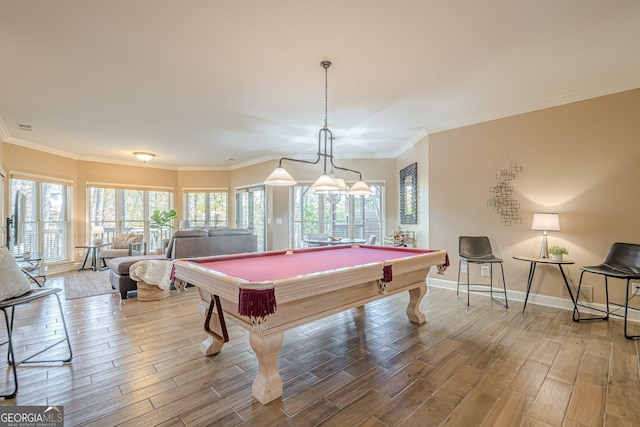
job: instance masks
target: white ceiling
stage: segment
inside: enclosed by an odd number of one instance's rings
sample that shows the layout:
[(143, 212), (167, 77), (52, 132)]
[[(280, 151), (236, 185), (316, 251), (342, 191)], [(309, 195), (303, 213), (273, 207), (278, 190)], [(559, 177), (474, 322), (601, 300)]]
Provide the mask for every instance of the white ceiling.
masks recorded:
[[(132, 158), (135, 150), (158, 154), (152, 165), (179, 169), (233, 167), (280, 156), (314, 157), (318, 132), (324, 122), (324, 72), (318, 63), (326, 58), (334, 62), (329, 71), (329, 126), (336, 137), (335, 152), (337, 158), (395, 157), (424, 134), (595, 96), (640, 87), (640, 0), (396, 0), (256, 1), (188, 0), (30, 1), (0, 0), (0, 138), (4, 141), (81, 159), (140, 164)], [(19, 130), (17, 124), (32, 125), (33, 132)]]

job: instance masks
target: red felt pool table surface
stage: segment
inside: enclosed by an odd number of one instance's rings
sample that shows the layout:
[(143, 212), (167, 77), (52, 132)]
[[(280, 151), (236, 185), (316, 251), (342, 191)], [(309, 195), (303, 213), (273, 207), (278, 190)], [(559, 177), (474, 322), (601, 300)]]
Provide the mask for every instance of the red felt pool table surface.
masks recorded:
[(359, 246), (342, 245), (342, 246), (324, 247), (298, 250), (290, 252), (282, 251), (236, 255), (214, 258), (193, 259), (189, 260), (209, 269), (252, 282), (276, 281), (282, 279), (335, 270), (373, 263), (384, 262), (432, 252), (432, 250), (399, 248), (363, 245)]

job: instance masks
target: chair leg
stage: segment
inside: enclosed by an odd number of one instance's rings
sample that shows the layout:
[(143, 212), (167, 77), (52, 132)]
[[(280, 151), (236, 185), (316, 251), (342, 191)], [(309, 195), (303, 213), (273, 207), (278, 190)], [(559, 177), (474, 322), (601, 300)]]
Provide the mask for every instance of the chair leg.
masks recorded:
[(628, 332), (628, 309), (629, 295), (630, 279), (627, 279), (626, 288), (625, 302), (624, 323), (624, 334), (625, 338), (630, 339), (636, 339), (640, 338), (640, 335), (629, 335)]
[(7, 340), (6, 344), (8, 345), (7, 361), (9, 366), (11, 366), (13, 371), (14, 385), (13, 391), (10, 393), (0, 395), (4, 399), (10, 399), (14, 398), (17, 394), (18, 388), (18, 380), (17, 373), (15, 367), (15, 356), (13, 348), (12, 335), (13, 312), (13, 308), (12, 306), (11, 320), (5, 309), (2, 309), (5, 318), (5, 322), (7, 330)]
[(457, 285), (456, 294), (459, 299), (460, 278), (461, 270), (461, 265), (462, 261), (460, 260), (459, 259), (459, 264), (457, 280)]
[(501, 262), (500, 264), (502, 275), (503, 287), (503, 291), (496, 291), (496, 293), (504, 293), (504, 297), (505, 299), (504, 303), (498, 299), (493, 297), (493, 292), (492, 294), (493, 286), (493, 267), (494, 263), (490, 263), (490, 279), (491, 299), (508, 309), (508, 303), (506, 289), (506, 284), (504, 274), (503, 264)]
[(494, 300), (493, 293), (493, 263), (491, 263), (490, 266), (490, 297), (493, 301)]
[(467, 264), (467, 301), (466, 305), (469, 306), (470, 306), (470, 270), (468, 261)]
[(580, 278), (578, 287), (575, 298), (573, 314), (573, 321), (576, 322), (585, 321), (604, 320), (608, 320), (610, 314), (609, 303), (608, 283), (607, 276), (604, 276), (605, 282), (606, 306), (606, 315), (602, 317), (594, 317), (582, 318), (578, 310), (580, 292), (584, 274), (587, 271), (582, 271)]
[(468, 262), (466, 263), (467, 267), (467, 300), (466, 304), (465, 302), (462, 298), (461, 299), (459, 294), (460, 290), (460, 279), (462, 260), (459, 260), (458, 278), (457, 283), (457, 288), (456, 292), (457, 298), (461, 301), (467, 306), (469, 306), (469, 264)]
[(503, 264), (501, 262), (500, 265), (502, 274), (503, 282), (503, 287), (505, 298), (505, 308), (508, 308), (508, 301), (506, 287), (506, 282), (504, 274)]
[(505, 308), (509, 309), (508, 308), (508, 303), (506, 287), (506, 283), (504, 273), (503, 263), (500, 263), (501, 272), (502, 276), (503, 286), (504, 297), (505, 299), (504, 304)]

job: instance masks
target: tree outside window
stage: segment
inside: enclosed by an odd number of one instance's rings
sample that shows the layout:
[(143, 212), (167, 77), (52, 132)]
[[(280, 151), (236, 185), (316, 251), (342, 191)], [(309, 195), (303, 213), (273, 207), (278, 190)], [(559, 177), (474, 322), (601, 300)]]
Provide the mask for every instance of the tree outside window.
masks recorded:
[(213, 227), (215, 228), (228, 226), (227, 217), (227, 190), (217, 190), (205, 191), (201, 190), (195, 191), (187, 190), (184, 192), (185, 204), (185, 217), (189, 222), (190, 228), (199, 227)]

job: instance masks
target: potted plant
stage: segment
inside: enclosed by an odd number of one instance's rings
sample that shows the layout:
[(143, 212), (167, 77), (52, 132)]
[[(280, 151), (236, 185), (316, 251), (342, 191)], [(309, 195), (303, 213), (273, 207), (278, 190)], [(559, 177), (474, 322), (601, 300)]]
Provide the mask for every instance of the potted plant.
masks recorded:
[(155, 209), (150, 217), (150, 228), (159, 230), (158, 242), (160, 243), (157, 247), (156, 252), (161, 255), (162, 251), (163, 229), (168, 228), (173, 229), (174, 227), (170, 223), (172, 219), (176, 218), (177, 214), (175, 210), (163, 211)]
[(549, 248), (548, 252), (551, 256), (551, 259), (557, 261), (562, 261), (563, 255), (566, 254), (568, 255), (568, 252), (566, 248), (557, 245), (550, 248)]

